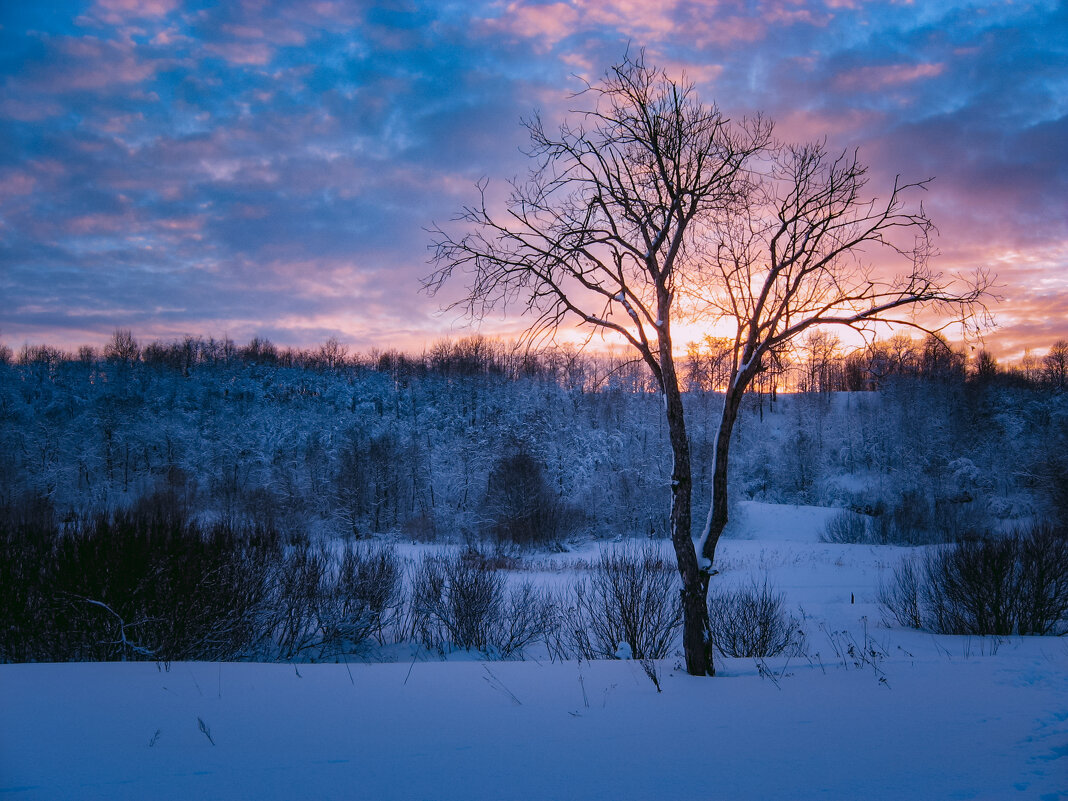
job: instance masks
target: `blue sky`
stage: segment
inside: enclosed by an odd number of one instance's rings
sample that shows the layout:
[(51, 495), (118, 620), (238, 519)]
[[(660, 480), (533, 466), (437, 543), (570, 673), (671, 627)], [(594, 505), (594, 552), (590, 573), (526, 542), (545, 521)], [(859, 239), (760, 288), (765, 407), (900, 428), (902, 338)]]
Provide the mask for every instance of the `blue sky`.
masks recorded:
[[(595, 79), (630, 48), (645, 47), (648, 61), (695, 79), (700, 95), (735, 116), (761, 110), (775, 120), (779, 137), (796, 141), (826, 136), (833, 147), (858, 146), (878, 187), (900, 174), (911, 179), (936, 176), (925, 203), (940, 230), (938, 267), (948, 272), (982, 266), (997, 272), (1004, 301), (996, 310), (999, 327), (987, 337), (994, 350), (1006, 356), (1068, 336), (1068, 17), (1064, 3), (728, 2), (650, 2), (615, 0), (556, 2), (276, 2), (186, 3), (179, 0), (98, 0), (94, 2), (4, 3), (0, 21), (0, 342), (102, 343), (120, 326), (142, 339), (227, 334), (239, 342), (258, 334), (287, 345), (309, 346), (333, 336), (356, 347), (417, 347), (461, 328), (456, 315), (437, 313), (442, 299), (419, 294), (419, 279), (429, 271), (427, 226), (446, 221), (475, 196), (476, 180), (504, 181), (526, 170), (520, 119), (538, 109), (549, 120), (561, 118), (581, 77)], [(509, 334), (522, 320), (486, 320), (483, 331)]]

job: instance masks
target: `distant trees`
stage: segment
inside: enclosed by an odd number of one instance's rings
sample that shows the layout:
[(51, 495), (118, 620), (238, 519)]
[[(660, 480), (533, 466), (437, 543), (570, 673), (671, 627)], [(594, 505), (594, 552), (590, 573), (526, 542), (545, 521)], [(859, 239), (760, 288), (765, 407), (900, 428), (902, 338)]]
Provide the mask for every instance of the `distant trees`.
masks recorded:
[[(493, 523), (510, 507), (520, 522), (539, 501), (522, 493), (501, 506), (488, 490), (492, 481), (508, 490), (540, 471), (544, 497), (568, 502), (557, 529), (553, 516), (525, 528), (538, 540), (585, 530), (595, 535), (667, 535), (663, 506), (673, 467), (662, 398), (650, 392), (651, 374), (622, 360), (562, 348), (536, 354), (532, 375), (438, 373), (418, 353), (382, 370), (363, 353), (331, 371), (310, 362), (294, 367), (211, 360), (203, 354), (188, 372), (175, 362), (143, 361), (119, 370), (96, 355), (88, 360), (41, 346), (29, 346), (12, 364), (0, 366), (0, 503), (40, 494), (64, 517), (124, 507), (157, 490), (166, 490), (208, 517), (363, 537), (391, 531), (416, 538), (497, 538)], [(789, 394), (759, 417), (760, 397), (753, 390), (734, 440), (732, 494), (737, 499), (867, 506), (878, 496), (888, 513), (909, 505), (904, 494), (919, 492), (931, 532), (960, 530), (969, 519), (1011, 518), (1030, 510), (1062, 515), (1067, 506), (1063, 392), (1039, 377), (1029, 383), (1002, 363), (991, 382), (976, 381), (973, 373), (939, 380), (914, 372), (885, 375), (878, 390), (838, 399)], [(715, 426), (723, 395), (697, 390), (685, 398), (698, 504), (708, 503)], [(517, 442), (530, 453), (532, 469), (512, 471), (507, 462)], [(777, 385), (792, 392), (808, 362), (796, 361)], [(961, 512), (961, 525), (943, 526), (941, 520)], [(846, 358), (846, 365), (869, 358), (864, 351)], [(834, 477), (852, 473), (848, 491)], [(959, 456), (975, 465), (961, 471)]]
[(525, 545), (533, 545), (554, 542), (570, 532), (569, 519), (575, 515), (549, 486), (545, 474), (545, 468), (522, 443), (508, 448), (494, 463), (489, 473), (482, 507), (487, 517), (486, 527), (491, 536), (501, 541)]
[(111, 342), (104, 347), (104, 357), (107, 361), (125, 364), (132, 364), (140, 358), (140, 348), (130, 329), (116, 329)]
[(1043, 373), (1045, 380), (1058, 389), (1068, 388), (1068, 340), (1059, 340), (1052, 345), (1043, 361)]
[(827, 393), (840, 388), (842, 384), (842, 360), (841, 343), (838, 336), (826, 330), (812, 329), (801, 340), (801, 350), (804, 357), (804, 373), (800, 387), (804, 391)]
[(719, 391), (725, 388), (730, 380), (734, 348), (732, 339), (707, 335), (700, 342), (690, 343), (687, 347), (685, 383), (687, 391)]
[(992, 380), (999, 373), (997, 359), (985, 348), (980, 350), (975, 359), (974, 368), (974, 375), (977, 380), (984, 381)]

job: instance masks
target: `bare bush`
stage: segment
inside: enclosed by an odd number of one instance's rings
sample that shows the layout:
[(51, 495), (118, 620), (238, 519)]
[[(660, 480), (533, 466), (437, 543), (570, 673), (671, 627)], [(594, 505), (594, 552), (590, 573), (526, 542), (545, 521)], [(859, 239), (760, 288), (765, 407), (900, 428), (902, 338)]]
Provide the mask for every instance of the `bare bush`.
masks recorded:
[(282, 659), (294, 659), (320, 647), (322, 638), (319, 622), (319, 611), (324, 590), (327, 568), (325, 556), (312, 550), (307, 544), (291, 546), (290, 552), (280, 561), (276, 571), (275, 594), (272, 605), (274, 638)]
[(1048, 525), (1037, 525), (1029, 531), (998, 538), (970, 540), (930, 552), (921, 564), (907, 559), (880, 592), (880, 602), (887, 617), (902, 624), (948, 634), (1006, 635), (1011, 634), (1068, 634), (1068, 536)]
[(411, 613), (413, 635), (426, 646), (443, 652), (450, 647), (481, 651), (489, 655), (505, 657), (516, 655), (533, 642), (547, 634), (552, 622), (552, 604), (548, 597), (528, 582), (509, 588), (502, 573), (494, 569), (492, 557), (477, 549), (470, 548), (450, 556), (427, 556), (415, 570), (412, 579)]
[(820, 541), (828, 543), (863, 543), (868, 541), (867, 522), (865, 516), (852, 511), (844, 510), (828, 520), (820, 536)]
[(317, 620), (322, 639), (321, 651), (323, 656), (350, 652), (357, 649), (373, 636), (381, 645), (385, 640), (385, 630), (397, 617), (403, 598), (402, 590), (403, 568), (393, 548), (348, 547), (342, 553), (339, 561), (325, 581), (317, 612)]
[(280, 657), (286, 659), (302, 658), (317, 659), (330, 658), (357, 650), (372, 636), (383, 642), (385, 627), (394, 620), (402, 601), (402, 566), (392, 548), (347, 547), (339, 556), (302, 544), (291, 547), (279, 565), (276, 575), (276, 594), (272, 605), (273, 621), (271, 626)]
[(1017, 598), (1016, 575), (1019, 547), (1018, 538), (967, 541), (930, 553), (925, 564), (926, 582), (924, 588), (928, 626), (934, 630), (951, 634), (984, 634), (1005, 635), (1013, 633)]
[(221, 660), (243, 658), (255, 652), (262, 637), (261, 620), (268, 601), (268, 575), (279, 545), (276, 533), (217, 525), (205, 530), (173, 510), (143, 508), (135, 513), (121, 512), (68, 523), (63, 527), (42, 517), (0, 521), (0, 610), (4, 622), (0, 630), (0, 659), (7, 661), (86, 661), (140, 659), (176, 660), (191, 659)]
[(771, 657), (787, 652), (800, 653), (804, 648), (804, 634), (799, 621), (784, 610), (785, 597), (771, 588), (766, 579), (759, 585), (755, 580), (747, 586), (720, 590), (709, 596), (709, 639), (719, 652), (729, 657)]
[(881, 500), (853, 507), (851, 512), (844, 512), (829, 521), (820, 539), (825, 542), (907, 545), (920, 545), (950, 542), (980, 536), (983, 532), (983, 517), (978, 506), (967, 495), (932, 499), (926, 491), (914, 488), (905, 490), (896, 501), (888, 504)]
[(1020, 539), (1017, 615), (1017, 626), (1020, 634), (1048, 635), (1068, 633), (1068, 548), (1068, 531), (1056, 529), (1050, 524), (1039, 524)]
[(631, 545), (620, 548), (603, 550), (588, 579), (580, 580), (571, 587), (563, 618), (562, 644), (564, 652), (575, 653), (583, 658), (616, 658), (621, 651), (627, 651), (635, 659), (659, 659), (667, 657), (681, 623), (678, 573), (653, 544), (642, 547)]
[(925, 494), (916, 490), (906, 490), (895, 504), (873, 519), (870, 541), (879, 544), (917, 545), (945, 541), (931, 531), (933, 513), (931, 504)]
[(900, 564), (891, 581), (883, 583), (879, 588), (878, 599), (888, 623), (892, 620), (904, 626), (914, 628), (923, 628), (923, 616), (921, 600), (921, 567), (915, 559), (907, 558)]

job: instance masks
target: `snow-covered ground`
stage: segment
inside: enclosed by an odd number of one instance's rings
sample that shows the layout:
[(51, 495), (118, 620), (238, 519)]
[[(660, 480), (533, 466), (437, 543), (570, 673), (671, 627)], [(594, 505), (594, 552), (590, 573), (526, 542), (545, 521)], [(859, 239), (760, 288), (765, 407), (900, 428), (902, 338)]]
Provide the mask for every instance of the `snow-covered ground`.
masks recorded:
[[(674, 657), (658, 664), (662, 693), (635, 662), (487, 662), (474, 659), (335, 665), (116, 663), (0, 666), (0, 798), (29, 799), (1064, 799), (1068, 791), (1068, 638), (950, 638), (885, 626), (875, 602), (876, 587), (908, 549), (817, 542), (828, 509), (745, 504), (717, 556), (723, 582), (770, 579), (807, 630), (807, 658), (719, 659), (716, 680), (687, 677)], [(599, 545), (539, 560), (543, 568), (565, 569), (569, 560), (590, 559)]]

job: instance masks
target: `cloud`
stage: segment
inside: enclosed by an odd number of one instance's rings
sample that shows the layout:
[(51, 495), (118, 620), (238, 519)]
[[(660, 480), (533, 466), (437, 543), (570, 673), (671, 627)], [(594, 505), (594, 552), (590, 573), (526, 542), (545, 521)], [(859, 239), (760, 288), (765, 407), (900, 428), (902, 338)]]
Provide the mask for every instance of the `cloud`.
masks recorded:
[(550, 46), (573, 33), (580, 20), (580, 11), (567, 3), (558, 2), (554, 3), (533, 5), (524, 3), (513, 3), (509, 5), (498, 22), (500, 27), (518, 36), (536, 38), (544, 40), (545, 44)]
[(923, 79), (936, 77), (944, 71), (946, 65), (939, 63), (900, 63), (887, 65), (875, 65), (852, 70), (836, 77), (834, 83), (835, 88), (841, 91), (853, 92), (857, 91), (876, 92)]
[(77, 38), (67, 37), (45, 40), (48, 51), (47, 60), (36, 63), (15, 81), (35, 91), (49, 94), (99, 90), (117, 85), (142, 83), (152, 78), (161, 65), (156, 59), (145, 57), (132, 42), (86, 36)]
[(206, 51), (236, 65), (252, 65), (261, 66), (269, 64), (274, 57), (275, 49), (265, 42), (230, 41), (210, 43), (206, 45)]
[(164, 17), (176, 10), (179, 6), (179, 0), (95, 0), (88, 14), (93, 18), (109, 25), (121, 25), (130, 21)]
[[(910, 179), (938, 176), (924, 198), (941, 231), (939, 267), (951, 271), (987, 265), (1004, 277), (1007, 315), (991, 342), (1034, 342), (1063, 330), (1064, 288), (1049, 277), (1068, 274), (1068, 160), (1068, 77), (1061, 54), (1068, 31), (1068, 11), (1054, 3), (985, 6), (872, 2), (583, 0), (362, 3), (282, 0), (204, 4), (171, 0), (100, 0), (75, 17), (50, 4), (27, 4), (0, 31), (0, 320), (5, 337), (51, 340), (131, 326), (141, 338), (166, 332), (269, 333), (286, 344), (311, 345), (324, 331), (365, 344), (418, 346), (455, 322), (433, 314), (439, 302), (418, 294), (419, 278), (428, 271), (426, 226), (448, 220), (475, 197), (475, 181), (488, 177), (495, 198), (530, 167), (520, 120), (537, 110), (551, 127), (577, 105), (575, 71), (593, 81), (627, 49), (645, 48), (649, 62), (696, 80), (701, 95), (734, 117), (764, 110), (787, 141), (827, 138), (831, 148), (860, 147), (876, 195), (899, 173)], [(514, 330), (517, 321), (487, 320), (488, 332)]]
[(15, 196), (23, 196), (31, 194), (37, 185), (37, 181), (33, 175), (27, 172), (19, 170), (11, 170), (4, 172), (0, 172), (0, 198), (11, 198)]

